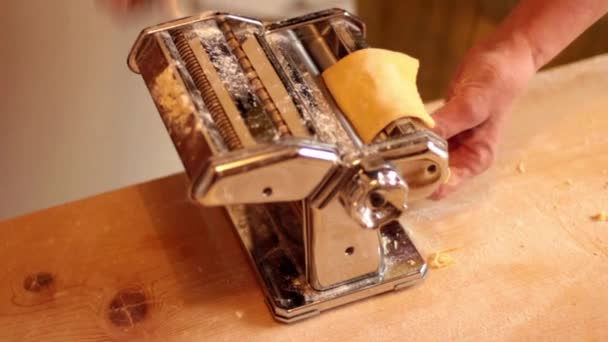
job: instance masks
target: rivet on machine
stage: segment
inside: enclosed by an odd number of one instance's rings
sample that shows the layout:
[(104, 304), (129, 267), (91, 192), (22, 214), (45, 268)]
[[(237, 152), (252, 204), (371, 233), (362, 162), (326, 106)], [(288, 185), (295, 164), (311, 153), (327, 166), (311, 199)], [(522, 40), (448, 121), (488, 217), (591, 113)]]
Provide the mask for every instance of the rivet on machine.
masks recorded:
[(272, 314), (278, 321), (291, 322), (315, 315), (325, 310), (380, 293), (407, 287), (423, 279), (428, 268), (400, 222), (408, 203), (429, 197), (448, 176), (448, 145), (416, 118), (400, 118), (390, 123), (367, 144), (351, 123), (356, 119), (343, 113), (320, 76), (322, 72), (353, 52), (366, 48), (364, 23), (338, 8), (287, 20), (270, 23), (224, 13), (207, 13), (147, 28), (138, 38), (129, 57), (129, 67), (143, 77), (180, 156), (192, 184), (191, 195), (203, 205), (225, 207), (256, 271)]

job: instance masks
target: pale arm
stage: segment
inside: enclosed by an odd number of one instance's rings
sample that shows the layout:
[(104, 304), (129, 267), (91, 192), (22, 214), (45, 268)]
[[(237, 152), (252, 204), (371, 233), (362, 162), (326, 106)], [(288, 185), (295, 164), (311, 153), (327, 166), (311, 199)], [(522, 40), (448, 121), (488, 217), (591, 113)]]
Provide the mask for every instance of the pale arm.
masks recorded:
[(487, 38), (472, 48), (466, 55), (449, 87), (446, 104), (434, 114), (437, 125), (436, 131), (450, 142), (450, 166), (452, 170), (452, 178), (436, 194), (435, 198), (441, 198), (453, 191), (469, 179), (485, 171), (493, 162), (502, 125), (514, 102), (525, 89), (529, 80), (537, 70), (547, 63), (584, 31), (608, 11), (608, 0), (522, 0), (502, 24)]

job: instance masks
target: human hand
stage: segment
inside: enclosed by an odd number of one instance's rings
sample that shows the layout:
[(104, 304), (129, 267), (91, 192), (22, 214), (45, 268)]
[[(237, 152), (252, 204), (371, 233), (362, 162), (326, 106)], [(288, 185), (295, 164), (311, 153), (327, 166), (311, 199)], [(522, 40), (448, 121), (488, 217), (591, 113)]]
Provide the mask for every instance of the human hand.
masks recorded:
[(501, 128), (515, 100), (524, 90), (529, 80), (535, 72), (555, 56), (587, 28), (608, 12), (608, 0), (521, 0), (512, 12), (486, 41), (473, 48), (466, 56), (449, 88), (446, 104), (435, 113), (434, 117), (437, 123), (436, 133), (449, 140), (451, 177), (433, 196), (437, 199), (442, 198), (458, 188), (469, 179), (485, 171), (494, 161)]
[(471, 178), (482, 173), (490, 167), (494, 160), (502, 126), (515, 100), (525, 89), (528, 82), (537, 70), (528, 45), (524, 42), (514, 39), (506, 41), (490, 41), (479, 45), (470, 50), (465, 57), (449, 87), (445, 105), (437, 110), (433, 116), (436, 122), (435, 130), (439, 135), (448, 140), (449, 146), (451, 176), (447, 183), (441, 186), (434, 195), (433, 199), (440, 199), (457, 189)]

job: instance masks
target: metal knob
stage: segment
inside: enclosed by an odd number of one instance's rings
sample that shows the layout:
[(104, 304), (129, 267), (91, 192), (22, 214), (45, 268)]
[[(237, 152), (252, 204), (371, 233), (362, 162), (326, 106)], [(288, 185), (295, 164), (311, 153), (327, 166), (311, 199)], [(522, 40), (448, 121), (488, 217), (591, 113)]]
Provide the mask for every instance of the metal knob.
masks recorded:
[(373, 229), (378, 228), (384, 224), (398, 218), (407, 207), (406, 202), (408, 194), (408, 186), (399, 173), (393, 166), (379, 159), (363, 161), (361, 166), (348, 183), (344, 187), (341, 194), (341, 202), (351, 217), (363, 227), (369, 229)]

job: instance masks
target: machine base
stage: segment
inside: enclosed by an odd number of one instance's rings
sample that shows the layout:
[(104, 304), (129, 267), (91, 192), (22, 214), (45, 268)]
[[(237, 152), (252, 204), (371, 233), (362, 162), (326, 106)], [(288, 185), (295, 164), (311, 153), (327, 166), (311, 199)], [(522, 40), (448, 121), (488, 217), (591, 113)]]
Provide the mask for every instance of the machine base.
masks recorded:
[(353, 280), (328, 290), (317, 291), (308, 284), (305, 272), (305, 260), (302, 239), (301, 202), (271, 204), (230, 206), (226, 208), (231, 219), (253, 265), (266, 297), (266, 301), (274, 318), (280, 322), (291, 323), (319, 314), (323, 311), (378, 294), (411, 286), (422, 280), (426, 276), (427, 265), (401, 224), (395, 222), (380, 228), (383, 272)]

